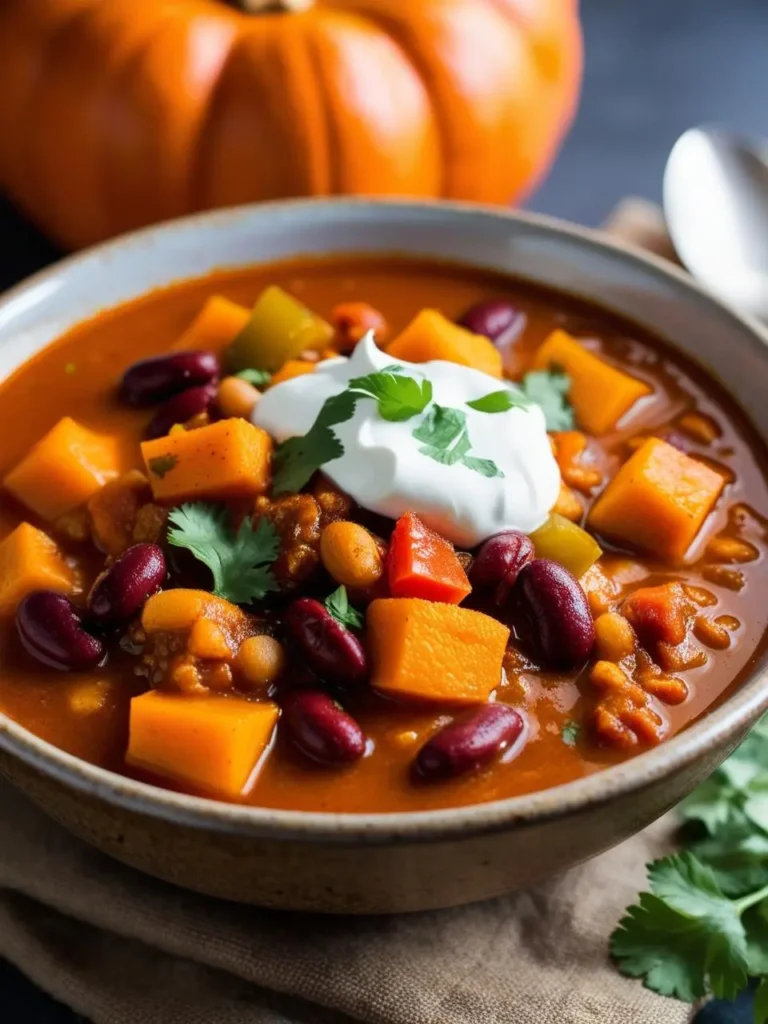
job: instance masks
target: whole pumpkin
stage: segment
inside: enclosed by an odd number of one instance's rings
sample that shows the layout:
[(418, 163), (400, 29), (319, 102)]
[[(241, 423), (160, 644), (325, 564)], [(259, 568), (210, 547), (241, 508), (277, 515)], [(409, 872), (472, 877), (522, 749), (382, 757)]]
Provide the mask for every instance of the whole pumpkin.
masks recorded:
[(343, 194), (381, 194), (455, 198), (502, 203), (521, 197), (547, 168), (575, 109), (581, 70), (581, 39), (575, 0), (271, 0), (0, 0), (0, 184), (59, 244), (77, 248), (139, 226), (202, 209), (288, 196)]

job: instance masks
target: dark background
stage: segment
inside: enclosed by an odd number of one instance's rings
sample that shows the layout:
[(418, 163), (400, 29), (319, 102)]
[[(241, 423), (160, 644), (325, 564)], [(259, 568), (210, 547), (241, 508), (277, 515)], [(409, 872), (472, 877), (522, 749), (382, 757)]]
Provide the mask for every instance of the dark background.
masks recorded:
[[(634, 194), (658, 200), (665, 157), (676, 137), (691, 124), (716, 121), (736, 131), (768, 137), (768, 0), (581, 0), (586, 38), (586, 76), (579, 118), (551, 176), (528, 205), (534, 209), (591, 225), (598, 224), (623, 195)], [(0, 290), (54, 259), (57, 254), (11, 206), (0, 199)], [(14, 969), (0, 962), (0, 1021), (9, 1024), (73, 1024), (78, 1019), (37, 991)], [(701, 1016), (700, 1024), (750, 1024), (751, 1014), (744, 1000), (739, 1007), (710, 1006)]]

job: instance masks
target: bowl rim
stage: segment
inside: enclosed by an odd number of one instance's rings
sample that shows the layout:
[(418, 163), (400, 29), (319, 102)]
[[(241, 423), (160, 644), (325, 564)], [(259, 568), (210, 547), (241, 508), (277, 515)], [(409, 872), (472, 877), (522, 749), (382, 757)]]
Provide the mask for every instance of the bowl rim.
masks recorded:
[[(704, 713), (688, 727), (655, 748), (582, 778), (537, 792), (486, 802), (436, 810), (357, 813), (289, 810), (234, 804), (171, 791), (95, 766), (45, 741), (0, 711), (0, 750), (65, 786), (127, 810), (185, 826), (257, 838), (338, 844), (351, 843), (431, 842), (448, 838), (462, 839), (514, 828), (530, 827), (632, 795), (693, 764), (716, 743), (726, 750), (768, 707), (768, 650), (764, 650), (740, 687), (715, 708)], [(555, 238), (563, 236), (621, 260), (642, 265), (646, 272), (675, 282), (685, 298), (693, 298), (726, 316), (768, 361), (768, 329), (750, 317), (736, 312), (704, 289), (682, 269), (653, 254), (594, 230), (546, 215), (467, 202), (368, 197), (331, 197), (272, 201), (203, 212), (144, 228), (63, 258), (0, 295), (0, 309), (97, 254), (114, 260), (156, 237), (199, 227), (224, 232), (230, 222), (260, 211), (282, 213), (325, 205), (339, 215), (366, 207), (466, 215), (483, 215), (531, 227)]]

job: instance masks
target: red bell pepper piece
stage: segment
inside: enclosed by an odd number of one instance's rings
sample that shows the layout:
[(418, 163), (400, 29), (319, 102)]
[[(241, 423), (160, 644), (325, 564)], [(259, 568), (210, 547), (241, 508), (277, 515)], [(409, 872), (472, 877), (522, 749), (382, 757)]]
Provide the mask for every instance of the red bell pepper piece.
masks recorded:
[(471, 586), (451, 543), (432, 531), (414, 513), (405, 513), (397, 522), (390, 541), (387, 558), (388, 579), (392, 597), (417, 598), (443, 603), (458, 604), (471, 592)]

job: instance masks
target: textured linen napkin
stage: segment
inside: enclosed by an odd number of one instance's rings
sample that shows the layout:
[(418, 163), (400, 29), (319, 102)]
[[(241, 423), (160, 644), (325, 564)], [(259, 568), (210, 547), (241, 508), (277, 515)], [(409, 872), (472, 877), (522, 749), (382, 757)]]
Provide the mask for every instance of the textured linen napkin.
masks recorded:
[[(622, 845), (558, 879), (506, 898), (448, 911), (384, 918), (335, 918), (261, 910), (198, 896), (145, 876), (102, 855), (69, 835), (4, 783), (0, 789), (0, 952), (42, 988), (97, 1024), (325, 1024), (358, 1021), (373, 1024), (683, 1024), (692, 1017), (690, 1007), (659, 997), (618, 973), (607, 956), (608, 937), (624, 909), (645, 884), (644, 863), (668, 851), (674, 821), (668, 817)], [(634, 199), (614, 211), (608, 226), (614, 233), (667, 254), (670, 250), (658, 210)]]

